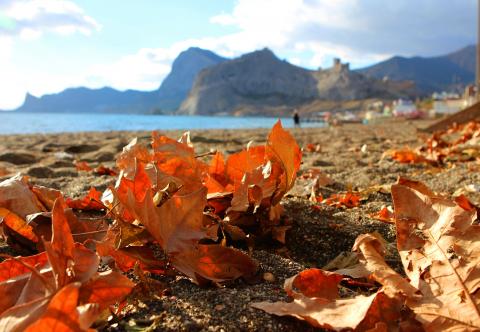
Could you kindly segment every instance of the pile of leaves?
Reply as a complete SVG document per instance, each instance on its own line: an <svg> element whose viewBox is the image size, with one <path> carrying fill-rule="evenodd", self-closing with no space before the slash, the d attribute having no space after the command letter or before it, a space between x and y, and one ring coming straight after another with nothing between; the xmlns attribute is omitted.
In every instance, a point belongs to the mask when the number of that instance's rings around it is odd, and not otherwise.
<svg viewBox="0 0 480 332"><path fill-rule="evenodd" d="M340 331L347 329L358 331L478 331L480 327L479 293L480 253L480 228L477 217L477 208L470 203L458 202L436 194L419 182L402 179L391 189L394 206L394 217L397 235L397 247L404 269L401 275L385 263L386 243L378 233L360 235L356 240L352 250L357 253L358 264L332 272L319 269L309 269L285 281L285 290L294 302L252 303L254 307L276 315L289 315L306 321L314 326ZM347 290L353 286L357 288L353 297Z"/></svg>
<svg viewBox="0 0 480 332"><path fill-rule="evenodd" d="M241 240L251 246L252 238L269 236L284 243L286 231L290 226L282 221L281 199L293 186L301 161L301 151L293 137L283 129L280 121L272 128L265 145L251 146L226 158L218 152L208 161L209 155L196 156L187 132L177 141L153 132L151 148L134 139L123 150L117 158L118 179L115 185L102 193L93 188L81 199L64 198L60 191L30 184L27 177L18 175L0 183L0 224L3 235L12 248L26 255L18 257L7 257L0 265L0 285L6 295L0 301L0 325L5 331L38 330L60 330L66 326L76 330L87 330L94 322L126 297L135 285L120 272L135 271L139 280L145 280L144 272L160 274L182 273L197 284L217 283L242 277L251 278L257 273L257 263L247 254L231 245ZM98 272L100 259L109 264ZM78 163L78 167L90 172L86 164ZM115 311L120 312L125 302Z"/></svg>
<svg viewBox="0 0 480 332"><path fill-rule="evenodd" d="M401 163L428 163L436 166L440 166L452 163L478 160L480 156L480 122L476 121L472 121L462 125L455 124L446 130L436 132L425 139L425 144L415 149L406 148L398 150L392 150L385 153L393 159Z"/></svg>

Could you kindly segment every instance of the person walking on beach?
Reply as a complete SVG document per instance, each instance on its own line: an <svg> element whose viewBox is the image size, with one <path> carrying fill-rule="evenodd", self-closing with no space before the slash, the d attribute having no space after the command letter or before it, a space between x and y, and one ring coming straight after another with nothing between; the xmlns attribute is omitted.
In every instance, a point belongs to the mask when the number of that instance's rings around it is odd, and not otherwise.
<svg viewBox="0 0 480 332"><path fill-rule="evenodd" d="M293 116L294 127L297 128L301 127L300 126L300 117L298 112L297 109L294 109Z"/></svg>

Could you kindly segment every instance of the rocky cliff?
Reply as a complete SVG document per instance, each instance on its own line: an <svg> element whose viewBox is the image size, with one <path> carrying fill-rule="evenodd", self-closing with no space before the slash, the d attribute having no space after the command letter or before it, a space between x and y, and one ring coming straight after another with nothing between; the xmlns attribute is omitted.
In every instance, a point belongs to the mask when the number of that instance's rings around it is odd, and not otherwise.
<svg viewBox="0 0 480 332"><path fill-rule="evenodd" d="M413 90L413 84L408 89L394 88L390 85L375 78L369 78L361 74L349 70L348 64L342 64L337 58L333 67L327 70L313 71L298 67L279 59L269 49L262 49L206 69L200 72L188 96L179 108L179 113L186 114L233 114L240 115L245 113L247 109L258 108L260 113L266 113L261 110L274 108L279 106L296 107L316 99L333 100L347 100L364 99L373 97L382 98L395 98L408 96Z"/></svg>
<svg viewBox="0 0 480 332"><path fill-rule="evenodd" d="M236 59L224 62L220 64L206 69L200 72L187 98L180 107L179 113L186 114L226 114L234 112L236 108L245 105L263 107L285 105L297 105L313 99L317 97L316 80L307 70L293 65L279 59L268 49L262 49L242 56Z"/></svg>
<svg viewBox="0 0 480 332"><path fill-rule="evenodd" d="M180 53L174 61L172 65L171 71L163 81L158 90L158 107L163 110L172 111L177 109L185 98L192 87L195 78L202 69L218 64L227 60L227 59L219 56L213 52L195 47L192 47Z"/></svg>

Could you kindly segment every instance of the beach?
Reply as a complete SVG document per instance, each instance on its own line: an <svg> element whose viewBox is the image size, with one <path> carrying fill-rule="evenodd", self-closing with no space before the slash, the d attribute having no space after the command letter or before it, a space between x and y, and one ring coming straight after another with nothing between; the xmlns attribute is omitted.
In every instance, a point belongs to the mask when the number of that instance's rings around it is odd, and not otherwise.
<svg viewBox="0 0 480 332"><path fill-rule="evenodd" d="M434 191L449 195L463 193L475 204L480 203L480 195L474 190L463 189L480 183L479 165L476 161L457 163L450 167L437 167L427 163L403 164L391 159L387 151L409 147L413 148L422 144L426 135L416 129L426 127L430 122L392 120L384 123L372 125L350 124L326 128L297 128L289 130L303 149L302 163L295 186L282 201L285 210L283 218L292 224L287 232L285 245L271 239L261 239L255 243L252 254L260 266L259 279L255 283L239 280L216 287L199 287L183 277L159 276L158 280L168 284L168 292L141 302L135 310L119 321L113 320L99 329L107 331L126 330L132 326L151 327L167 331L218 331L249 330L304 331L315 330L306 323L287 317L277 317L250 307L250 302L287 300L283 285L285 279L309 267L323 267L341 254L350 252L356 237L364 233L377 231L395 248L395 228L390 224L376 220L371 216L384 207L393 205L388 187L397 181L399 176L422 181ZM135 137L144 142L150 141L150 132L113 132L93 132L0 136L0 180L6 179L19 172L29 176L31 183L61 190L66 197L78 198L84 196L92 186L101 191L115 184L116 177L78 170L74 162L85 161L93 170L101 164L109 168L114 168L116 155ZM226 155L242 150L251 141L263 145L270 129L217 130L193 130L190 134L197 155L206 155L213 151L220 151ZM317 204L311 201L311 179L306 175L313 169L318 169L331 179L331 183L319 185L316 194L324 197L349 191L360 193L361 199L359 207L345 208ZM396 250L387 253L387 261L395 268L400 265ZM181 137L182 131L167 131L161 133L173 138ZM0 252L13 253L6 243L0 243Z"/></svg>

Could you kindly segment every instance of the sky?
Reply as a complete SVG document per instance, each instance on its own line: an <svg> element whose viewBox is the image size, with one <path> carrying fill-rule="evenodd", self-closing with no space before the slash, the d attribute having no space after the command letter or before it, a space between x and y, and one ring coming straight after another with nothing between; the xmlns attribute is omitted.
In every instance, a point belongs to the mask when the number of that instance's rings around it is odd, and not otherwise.
<svg viewBox="0 0 480 332"><path fill-rule="evenodd" d="M271 48L279 58L307 68L329 67L334 57L339 57L354 68L370 65L395 55L412 56L432 56L445 54L474 43L476 39L477 0L174 0L0 0L0 110L12 109L22 105L27 92L35 96L59 92L70 87L84 86L94 88L109 86L119 89L156 90L170 70L171 64L178 54L189 47L196 46L211 50L222 56L233 57L266 47Z"/></svg>

